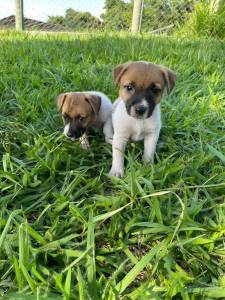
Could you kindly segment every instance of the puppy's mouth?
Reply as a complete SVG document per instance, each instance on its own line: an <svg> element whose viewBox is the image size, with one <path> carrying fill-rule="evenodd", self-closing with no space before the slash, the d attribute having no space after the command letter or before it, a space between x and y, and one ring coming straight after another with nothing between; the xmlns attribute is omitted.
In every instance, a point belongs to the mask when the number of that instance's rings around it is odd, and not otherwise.
<svg viewBox="0 0 225 300"><path fill-rule="evenodd" d="M70 140L74 142L78 140L78 138L70 137L66 135L66 137L70 139Z"/></svg>

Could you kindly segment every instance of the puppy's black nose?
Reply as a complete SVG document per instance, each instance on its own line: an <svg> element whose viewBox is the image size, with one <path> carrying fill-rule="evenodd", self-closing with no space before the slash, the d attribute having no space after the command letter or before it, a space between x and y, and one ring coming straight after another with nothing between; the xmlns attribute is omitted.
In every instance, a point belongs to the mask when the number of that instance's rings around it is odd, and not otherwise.
<svg viewBox="0 0 225 300"><path fill-rule="evenodd" d="M138 115L142 115L146 112L147 108L146 106L141 105L137 107L136 106L135 110Z"/></svg>
<svg viewBox="0 0 225 300"><path fill-rule="evenodd" d="M69 131L69 133L68 131L66 135L68 135L66 136L70 138L73 137L73 133Z"/></svg>

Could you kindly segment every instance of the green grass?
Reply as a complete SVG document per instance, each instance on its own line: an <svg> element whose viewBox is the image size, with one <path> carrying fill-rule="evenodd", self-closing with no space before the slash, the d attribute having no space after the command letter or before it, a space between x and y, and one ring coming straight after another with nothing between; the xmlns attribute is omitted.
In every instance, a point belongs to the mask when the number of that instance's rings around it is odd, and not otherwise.
<svg viewBox="0 0 225 300"><path fill-rule="evenodd" d="M1 141L0 194L0 295L5 299L182 299L225 299L225 142L224 43L214 40L179 40L175 38L146 36L132 37L128 35L69 36L65 35L31 35L3 32L0 35L0 134ZM91 152L83 151L77 143L73 143L63 138L61 120L55 105L56 96L62 91L97 90L105 92L114 100L119 92L112 82L112 70L115 65L130 60L148 60L166 65L177 73L177 85L172 95L163 99L162 104L163 124L154 165L142 166L142 143L131 143L127 151L126 170L124 179L108 177L111 161L111 147L105 144L101 135L91 139Z"/></svg>

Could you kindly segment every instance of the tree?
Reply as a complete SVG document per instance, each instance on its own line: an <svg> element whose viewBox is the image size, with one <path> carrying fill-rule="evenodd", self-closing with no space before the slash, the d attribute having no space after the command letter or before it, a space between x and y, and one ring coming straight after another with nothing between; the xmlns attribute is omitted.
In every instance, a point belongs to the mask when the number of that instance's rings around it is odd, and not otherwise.
<svg viewBox="0 0 225 300"><path fill-rule="evenodd" d="M65 26L65 28L75 30L83 30L91 28L100 28L101 26L101 21L97 18L92 15L88 12L78 12L71 8L70 8L66 10L66 12L65 17L61 16L51 16L48 18L48 22L52 24L59 24Z"/></svg>
<svg viewBox="0 0 225 300"><path fill-rule="evenodd" d="M68 28L79 29L97 28L98 27L101 25L101 21L97 18L93 16L88 12L78 12L74 10L71 8L70 8L66 10L65 21L65 23Z"/></svg>
<svg viewBox="0 0 225 300"><path fill-rule="evenodd" d="M132 10L133 6L132 3L127 3L121 0L106 0L105 2L104 13L100 16L103 20L103 24L104 28L112 30L127 30L131 27L132 15Z"/></svg>
<svg viewBox="0 0 225 300"><path fill-rule="evenodd" d="M53 24L58 24L64 26L65 24L65 18L62 16L49 16L48 21L46 22Z"/></svg>

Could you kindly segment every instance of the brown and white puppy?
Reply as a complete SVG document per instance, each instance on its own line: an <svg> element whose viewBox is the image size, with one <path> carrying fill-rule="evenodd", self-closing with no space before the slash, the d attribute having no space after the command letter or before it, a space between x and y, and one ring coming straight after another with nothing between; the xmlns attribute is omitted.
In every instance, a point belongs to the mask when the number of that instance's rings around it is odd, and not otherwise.
<svg viewBox="0 0 225 300"><path fill-rule="evenodd" d="M174 87L176 78L174 72L163 66L143 61L137 61L118 65L114 68L114 81L120 86L119 97L114 104L113 109L112 119L114 131L113 142L113 160L110 175L122 177L124 173L124 153L127 142L130 140L136 141L144 139L144 161L149 161L153 159L154 154L161 127L160 104L164 89L166 87L169 94Z"/></svg>
<svg viewBox="0 0 225 300"><path fill-rule="evenodd" d="M98 92L71 92L60 94L57 99L57 108L61 113L64 124L64 134L72 140L80 139L82 147L86 149L90 147L88 140L87 134L90 127L94 128L103 129L104 134L106 142L112 143L113 132L112 123L112 104L110 100L107 96L102 93Z"/></svg>

